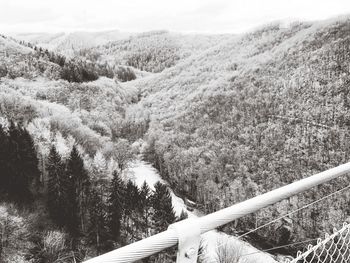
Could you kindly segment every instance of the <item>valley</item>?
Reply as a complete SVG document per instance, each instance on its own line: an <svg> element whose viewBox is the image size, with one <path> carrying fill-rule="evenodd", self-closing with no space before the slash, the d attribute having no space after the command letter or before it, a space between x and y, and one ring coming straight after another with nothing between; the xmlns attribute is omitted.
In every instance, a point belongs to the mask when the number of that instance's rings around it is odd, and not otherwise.
<svg viewBox="0 0 350 263"><path fill-rule="evenodd" d="M1 262L80 262L160 232L176 221L213 212L316 173L347 162L349 157L350 20L348 16L322 21L284 24L272 23L243 34L183 34L165 31L153 31L139 34L114 31L49 34L0 35L0 201L0 208L6 216L0 218L0 224L7 233L0 251ZM301 241L314 239L349 220L349 192L344 192L310 208L268 225L241 239L236 237L336 190L348 183L342 178L266 208L204 235L198 262L223 263L280 262L305 247ZM141 262L174 262L175 249L170 249Z"/></svg>

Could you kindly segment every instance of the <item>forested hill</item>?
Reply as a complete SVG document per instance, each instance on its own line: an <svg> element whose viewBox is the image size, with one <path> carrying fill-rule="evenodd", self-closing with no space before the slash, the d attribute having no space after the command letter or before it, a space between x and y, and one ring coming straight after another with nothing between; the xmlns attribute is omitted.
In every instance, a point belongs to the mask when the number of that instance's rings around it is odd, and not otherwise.
<svg viewBox="0 0 350 263"><path fill-rule="evenodd" d="M70 56L74 56L79 50L105 44L112 41L115 41L127 38L132 34L130 33L122 32L118 30L110 30L112 31L92 32L85 32L57 33L18 33L12 35L14 38L34 44L46 49L64 54Z"/></svg>
<svg viewBox="0 0 350 263"><path fill-rule="evenodd" d="M12 263L37 262L79 262L166 229L169 224L179 219L173 211L171 195L166 185L160 183L149 186L146 182L138 188L134 181L132 172L128 170L138 153L137 145L133 148L130 141L125 139L131 126L139 138L147 131L147 123L141 125L130 123L126 120L127 113L127 105L137 101L139 96L133 88L125 90L115 78L109 78L98 73L99 66L81 60L69 59L57 53L37 47L32 44L1 36L0 41L0 155L0 225L1 231L0 262ZM165 262L165 258L173 258L174 252L168 254L160 254L151 260ZM86 79L86 71L94 73L95 79ZM72 79L65 78L64 72L69 72Z"/></svg>
<svg viewBox="0 0 350 263"><path fill-rule="evenodd" d="M4 56L6 51L6 55L9 56L12 54L27 54L33 51L28 47L21 46L21 45L14 40L3 35L0 35L0 52L3 53Z"/></svg>
<svg viewBox="0 0 350 263"><path fill-rule="evenodd" d="M23 77L27 79L32 79L39 76L43 76L52 80L63 79L72 82L87 82L96 80L102 76L113 78L116 74L116 72L106 64L101 64L93 63L84 58L80 57L68 58L61 54L36 46L29 42L20 41L4 35L0 35L0 55L2 62L0 65L0 77L5 77L13 79L19 77Z"/></svg>
<svg viewBox="0 0 350 263"><path fill-rule="evenodd" d="M349 96L350 18L344 17L335 20L307 23L294 23L287 26L272 24L242 35L202 36L175 34L161 31L142 34L100 45L77 50L75 58L25 42L0 35L0 172L0 179L4 187L0 187L0 222L8 222L5 229L7 237L0 250L0 262L55 262L67 257L67 262L77 262L146 237L165 229L172 222L185 218L183 213L178 219L172 211L170 194L166 186L160 184L151 192L146 183L141 190L136 186L128 169L137 157L151 162L178 195L193 200L200 210L206 214L315 173L348 161L350 152L350 100ZM319 237L334 227L349 219L349 194L345 192L315 206L261 229L248 237L249 241L261 248L268 248ZM224 229L228 233L242 233L308 203L347 184L344 179L308 192L238 220ZM173 262L174 251L170 250L149 260L153 262ZM286 250L271 253L294 254L297 247L290 246ZM16 196L16 189L24 194ZM24 171L29 168L29 177Z"/></svg>
<svg viewBox="0 0 350 263"><path fill-rule="evenodd" d="M178 191L198 202L206 212L211 212L293 181L348 161L349 157L349 120L349 96L350 18L344 17L336 20L308 23L295 23L285 28L278 24L267 26L227 41L189 58L157 75L127 83L127 86L137 87L144 95L139 104L143 112L146 108L150 113L151 121L147 137L149 144L149 158ZM286 222L281 222L257 232L267 241L278 244L317 237L337 223L341 223L349 217L347 193L296 215ZM308 192L238 221L235 229L242 232L254 227L257 220L262 224L281 214L301 206L345 184L340 182ZM277 233L282 224L290 232L286 237Z"/></svg>
<svg viewBox="0 0 350 263"><path fill-rule="evenodd" d="M80 55L87 57L98 63L107 63L111 65L127 66L132 67L137 70L154 73L160 72L175 65L179 62L212 46L216 45L222 41L233 37L230 35L211 35L189 34L182 34L164 31L152 31L149 32L133 35L128 38L116 41L112 41L103 45L87 49L81 50Z"/></svg>

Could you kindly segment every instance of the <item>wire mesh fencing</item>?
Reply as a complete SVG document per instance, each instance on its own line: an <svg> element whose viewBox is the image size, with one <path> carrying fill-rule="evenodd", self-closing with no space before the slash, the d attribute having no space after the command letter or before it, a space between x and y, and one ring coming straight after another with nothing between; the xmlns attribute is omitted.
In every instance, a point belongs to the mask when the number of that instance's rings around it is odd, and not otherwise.
<svg viewBox="0 0 350 263"><path fill-rule="evenodd" d="M292 260L287 260L287 263L346 263L350 262L350 224L344 223L342 228L339 230L334 229L333 234L326 234L324 239L319 238L316 245L308 245L306 252L298 252L297 256Z"/></svg>

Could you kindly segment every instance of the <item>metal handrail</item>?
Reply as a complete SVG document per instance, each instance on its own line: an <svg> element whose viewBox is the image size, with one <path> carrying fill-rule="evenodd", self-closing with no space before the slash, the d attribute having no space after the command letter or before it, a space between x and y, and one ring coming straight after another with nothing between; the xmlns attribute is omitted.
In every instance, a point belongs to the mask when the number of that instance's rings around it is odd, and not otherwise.
<svg viewBox="0 0 350 263"><path fill-rule="evenodd" d="M189 228L200 229L200 235L230 222L244 216L297 194L350 172L350 162L314 175L255 197L210 214L194 219L192 218L181 221L182 226L188 224ZM181 234L176 228L170 227L166 231L107 253L97 257L85 261L85 263L123 263L132 262L150 256L175 245L182 239Z"/></svg>

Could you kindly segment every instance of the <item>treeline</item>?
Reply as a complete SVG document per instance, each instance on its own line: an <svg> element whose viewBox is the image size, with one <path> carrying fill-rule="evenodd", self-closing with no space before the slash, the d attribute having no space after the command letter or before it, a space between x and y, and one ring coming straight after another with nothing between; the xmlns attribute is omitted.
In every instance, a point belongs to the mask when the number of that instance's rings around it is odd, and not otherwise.
<svg viewBox="0 0 350 263"><path fill-rule="evenodd" d="M43 58L47 60L60 66L61 70L60 76L61 78L70 82L79 82L77 83L92 81L97 80L99 76L103 76L109 78L117 78L119 81L124 82L130 81L136 79L136 76L133 70L129 67L115 66L111 67L108 63L99 63L96 61L90 61L84 58L84 53L87 57L87 51L81 53L81 55L72 59L68 59L64 56L36 46L34 48L32 44L21 41L20 43L29 47L32 47L36 52L38 58Z"/></svg>
<svg viewBox="0 0 350 263"><path fill-rule="evenodd" d="M157 73L162 71L167 68L172 67L180 58L177 53L177 48L172 46L163 46L159 47L146 48L145 50L138 50L133 53L126 55L126 64L144 71Z"/></svg>
<svg viewBox="0 0 350 263"><path fill-rule="evenodd" d="M140 189L132 180L125 181L120 177L124 166L114 171L111 180L90 176L89 171L85 168L84 161L76 146L73 147L68 158L63 159L54 146L51 147L46 164L47 182L43 182L38 167L37 153L31 136L26 129L11 121L8 127L0 126L0 185L1 201L14 202L21 207L26 207L43 202L45 208L40 213L47 211L48 219L44 214L40 214L40 223L35 220L34 225L42 225L39 229L35 228L29 233L28 240L35 244L27 250L27 258L39 262L53 262L61 256L71 252L75 253L74 260L79 261L87 257L95 256L102 253L144 238L164 230L177 220L172 205L171 196L167 186L159 182L154 185L153 191L145 181ZM152 257L146 262L171 262L175 252L169 251ZM48 249L47 238L56 238L62 242L62 248ZM186 218L186 214L182 214L180 219Z"/></svg>
<svg viewBox="0 0 350 263"><path fill-rule="evenodd" d="M126 183L122 180L118 171L113 171L113 179L108 184L90 180L88 173L85 169L83 160L74 146L68 160L64 163L53 145L48 158L48 208L51 216L58 226L63 227L74 237L85 236L97 249L97 253L144 238L152 233L162 231L176 219L172 206L170 193L165 185L158 183L154 186L155 190L151 191L146 181L140 189L130 180Z"/></svg>
<svg viewBox="0 0 350 263"><path fill-rule="evenodd" d="M113 72L113 76L117 78L119 81L124 82L130 81L136 79L136 75L134 71L130 67L126 66L122 66L122 63L114 63L110 66L105 67L109 69L109 74ZM98 52L98 48L87 48L83 49L80 49L77 53L77 57L81 57L87 60L92 62L92 63L105 65L107 66L107 62L102 60L101 57L102 53ZM112 54L114 58L116 54Z"/></svg>
<svg viewBox="0 0 350 263"><path fill-rule="evenodd" d="M132 80L136 79L136 76L133 70L129 67L124 67L118 66L116 70L116 75L119 80L123 82L131 81Z"/></svg>
<svg viewBox="0 0 350 263"><path fill-rule="evenodd" d="M181 54L181 48L178 44L176 38L166 32L150 32L146 34L142 34L119 41L114 41L98 47L79 51L79 54L96 62L100 61L103 62L108 58L108 62L117 67L120 65L125 65L144 71L157 73L176 64L180 60Z"/></svg>
<svg viewBox="0 0 350 263"><path fill-rule="evenodd" d="M43 48L35 46L30 43L27 43L23 41L20 41L20 44L32 48L36 52L35 55L39 58L47 60L60 66L61 70L60 76L61 78L70 82L79 82L77 83L92 81L97 80L99 76L104 76L110 78L114 78L114 73L112 69L106 64L98 64L85 61L87 60L77 59L79 58L68 59L64 56L53 52Z"/></svg>
<svg viewBox="0 0 350 263"><path fill-rule="evenodd" d="M55 78L59 77L70 82L75 82L79 83L97 80L101 75L112 79L116 74L113 70L107 63L101 64L90 62L81 58L75 58L69 59L62 55L37 46L31 43L28 43L24 41L17 41L14 39L4 36L0 36L1 37L10 41L14 41L21 45L32 49L35 53L24 55L26 57L25 62L27 66L18 70L12 69L14 65L10 64L16 62L11 60L9 65L6 63L0 67L0 77L8 76L11 78L22 77L26 75L25 70L32 70L33 67L37 69L40 73L44 73L46 71L55 71L48 75ZM53 69L51 69L49 64L41 63L45 61L53 63L58 66ZM13 58L15 60L22 55L17 53ZM5 51L5 56L11 57Z"/></svg>

